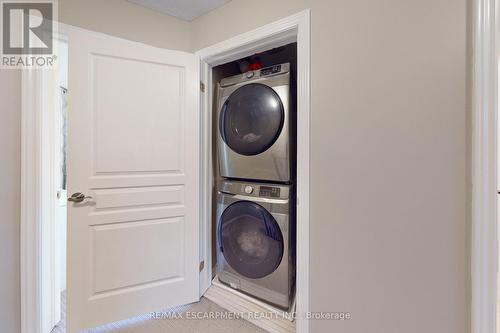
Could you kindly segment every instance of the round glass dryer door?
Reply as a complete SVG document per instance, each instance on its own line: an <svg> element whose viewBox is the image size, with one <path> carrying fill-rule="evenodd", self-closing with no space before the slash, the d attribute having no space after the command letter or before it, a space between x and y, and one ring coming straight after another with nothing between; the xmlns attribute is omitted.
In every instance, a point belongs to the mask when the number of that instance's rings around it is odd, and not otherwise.
<svg viewBox="0 0 500 333"><path fill-rule="evenodd" d="M225 259L229 265L231 267L240 274L246 277L255 279L264 277L274 272L279 265L283 257L284 245L282 233L274 217L266 210L261 206L255 203L247 201L238 201L225 209L220 219L218 228L219 238L219 245Z"/></svg>
<svg viewBox="0 0 500 333"><path fill-rule="evenodd" d="M284 109L281 100L276 92L268 86L256 83L252 83L243 86L234 91L224 103L220 112L219 122L220 134L227 145L235 152L247 156L260 154L270 148L278 138L283 126L284 120Z"/></svg>

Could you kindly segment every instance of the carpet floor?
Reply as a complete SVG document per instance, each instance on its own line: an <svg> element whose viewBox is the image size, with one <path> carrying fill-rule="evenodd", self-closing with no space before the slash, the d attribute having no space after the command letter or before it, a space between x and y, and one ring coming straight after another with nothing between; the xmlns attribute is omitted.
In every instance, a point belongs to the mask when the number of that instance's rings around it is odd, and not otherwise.
<svg viewBox="0 0 500 333"><path fill-rule="evenodd" d="M206 298L202 297L199 302L178 307L161 311L154 318L149 314L144 315L117 322L112 323L99 327L82 331L80 333L232 333L236 332L241 333L266 333L268 332L241 318L236 318L229 316L229 312ZM55 327L51 333L65 333L65 316L66 304L65 293L62 294L62 321ZM216 314L219 318L210 318L210 314ZM226 319L220 319L220 317L226 317Z"/></svg>

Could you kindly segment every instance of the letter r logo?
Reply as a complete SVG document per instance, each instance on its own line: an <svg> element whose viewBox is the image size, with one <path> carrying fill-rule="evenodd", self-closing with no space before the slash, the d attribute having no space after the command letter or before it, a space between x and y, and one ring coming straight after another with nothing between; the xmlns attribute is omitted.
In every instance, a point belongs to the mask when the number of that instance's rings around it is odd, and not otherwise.
<svg viewBox="0 0 500 333"><path fill-rule="evenodd" d="M8 1L2 1L2 54L13 54L17 55L24 54L51 54L53 46L53 3L49 2L30 2Z"/></svg>

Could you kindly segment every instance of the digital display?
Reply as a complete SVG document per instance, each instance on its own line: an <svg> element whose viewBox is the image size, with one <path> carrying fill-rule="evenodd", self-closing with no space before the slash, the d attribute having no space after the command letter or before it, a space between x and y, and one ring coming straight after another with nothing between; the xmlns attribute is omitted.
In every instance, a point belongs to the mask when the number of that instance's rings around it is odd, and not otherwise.
<svg viewBox="0 0 500 333"><path fill-rule="evenodd" d="M259 193L260 196L276 198L276 197L280 197L280 188L278 187L260 186Z"/></svg>
<svg viewBox="0 0 500 333"><path fill-rule="evenodd" d="M261 70L260 72L262 76L278 73L281 71L281 65L276 65L274 66L273 66L262 69Z"/></svg>

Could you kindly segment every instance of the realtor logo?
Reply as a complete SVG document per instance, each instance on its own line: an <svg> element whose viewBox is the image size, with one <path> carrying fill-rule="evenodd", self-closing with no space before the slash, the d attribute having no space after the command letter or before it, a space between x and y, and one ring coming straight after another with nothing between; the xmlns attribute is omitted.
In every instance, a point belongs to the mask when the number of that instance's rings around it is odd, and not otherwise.
<svg viewBox="0 0 500 333"><path fill-rule="evenodd" d="M54 1L1 1L2 34L1 67L19 68L22 67L51 67L56 58L53 54L55 17L54 16Z"/></svg>

